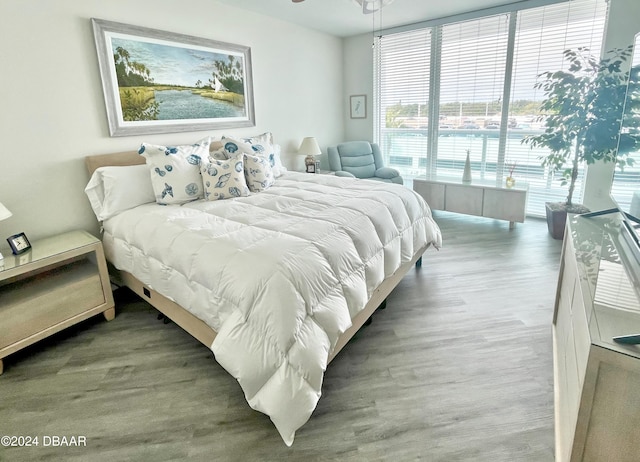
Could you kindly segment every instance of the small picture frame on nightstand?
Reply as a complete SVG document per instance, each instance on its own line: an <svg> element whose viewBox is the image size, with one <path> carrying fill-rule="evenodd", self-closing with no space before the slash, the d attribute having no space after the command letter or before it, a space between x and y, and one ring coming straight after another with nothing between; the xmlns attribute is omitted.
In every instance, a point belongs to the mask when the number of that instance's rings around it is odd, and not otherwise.
<svg viewBox="0 0 640 462"><path fill-rule="evenodd" d="M320 161L316 160L315 163L315 172L313 172L317 174L320 173Z"/></svg>
<svg viewBox="0 0 640 462"><path fill-rule="evenodd" d="M306 164L306 172L309 173L316 173L316 163L314 162L312 163L310 163Z"/></svg>
<svg viewBox="0 0 640 462"><path fill-rule="evenodd" d="M25 233L20 233L7 238L7 242L8 242L14 255L19 255L26 252L31 249L31 245Z"/></svg>

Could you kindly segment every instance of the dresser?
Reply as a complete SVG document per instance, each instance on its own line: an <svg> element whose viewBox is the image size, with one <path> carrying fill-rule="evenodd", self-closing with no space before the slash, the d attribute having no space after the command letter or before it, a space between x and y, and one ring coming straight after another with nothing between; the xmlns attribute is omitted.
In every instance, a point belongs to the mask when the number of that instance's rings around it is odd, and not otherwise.
<svg viewBox="0 0 640 462"><path fill-rule="evenodd" d="M498 184L494 181L484 180L474 180L470 183L463 183L461 179L438 176L427 176L426 178L413 178L413 189L424 198L433 210L442 210L484 217L509 221L511 229L516 222L524 222L526 207L528 188L526 184L517 185L511 188Z"/></svg>
<svg viewBox="0 0 640 462"><path fill-rule="evenodd" d="M624 235L622 216L619 211L591 217L577 216L567 220L553 319L554 380L556 461L597 461L636 462L640 459L640 346L619 344L613 340L614 336L640 334L640 300L638 279L640 267Z"/></svg>

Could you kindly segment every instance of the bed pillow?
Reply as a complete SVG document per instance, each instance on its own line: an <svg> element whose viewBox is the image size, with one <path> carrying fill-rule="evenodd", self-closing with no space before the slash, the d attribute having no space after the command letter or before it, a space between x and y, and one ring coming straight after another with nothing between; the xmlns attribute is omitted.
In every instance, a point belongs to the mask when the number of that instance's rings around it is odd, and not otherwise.
<svg viewBox="0 0 640 462"><path fill-rule="evenodd" d="M287 168L282 164L281 155L281 146L278 144L274 144L274 166L272 167L274 171L274 177L278 177L287 172Z"/></svg>
<svg viewBox="0 0 640 462"><path fill-rule="evenodd" d="M202 178L200 172L200 164L202 159L207 159L212 138L208 137L192 145L172 146L162 146L145 143L141 145L139 153L146 158L146 163L150 170L152 184L155 195L156 202L163 205L186 203L204 197Z"/></svg>
<svg viewBox="0 0 640 462"><path fill-rule="evenodd" d="M203 161L200 166L204 189L204 198L211 201L239 197L248 196L249 192L245 178L244 171L243 153L239 152L230 156L230 158L225 160L220 160L211 158L207 161Z"/></svg>
<svg viewBox="0 0 640 462"><path fill-rule="evenodd" d="M101 167L95 170L85 190L93 210L98 220L103 221L121 212L143 204L155 202L155 196L149 175L149 167L142 164L130 166L113 166Z"/></svg>
<svg viewBox="0 0 640 462"><path fill-rule="evenodd" d="M282 164L280 156L280 149L276 149L276 146L273 141L273 136L271 132L264 132L266 133L246 138L242 138L242 141L250 145L255 154L268 159L270 163L274 176L278 177L283 174L286 170Z"/></svg>
<svg viewBox="0 0 640 462"><path fill-rule="evenodd" d="M268 159L264 157L248 154L244 154L244 173L246 181L251 192L260 192L265 190L272 186L275 180L271 166Z"/></svg>

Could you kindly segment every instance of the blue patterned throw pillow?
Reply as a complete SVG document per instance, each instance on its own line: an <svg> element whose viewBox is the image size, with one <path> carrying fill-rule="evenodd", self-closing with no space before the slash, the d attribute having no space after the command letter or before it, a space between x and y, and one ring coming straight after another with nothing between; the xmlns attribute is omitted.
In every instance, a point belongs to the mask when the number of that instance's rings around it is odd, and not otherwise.
<svg viewBox="0 0 640 462"><path fill-rule="evenodd" d="M231 155L229 159L222 160L211 158L208 161L202 162L200 167L203 181L205 199L211 201L239 197L248 196L249 189L245 180L243 154L241 152Z"/></svg>
<svg viewBox="0 0 640 462"><path fill-rule="evenodd" d="M271 165L270 164L268 158L255 155L250 155L244 154L244 171L246 182L251 192L260 192L265 190L272 186L275 181Z"/></svg>
<svg viewBox="0 0 640 462"><path fill-rule="evenodd" d="M211 138L209 137L191 145L173 146L162 146L143 143L138 151L140 155L144 156L150 169L152 184L157 203L165 205L174 204L181 204L203 198L204 192L200 168L201 161L208 157Z"/></svg>
<svg viewBox="0 0 640 462"><path fill-rule="evenodd" d="M273 136L271 132L266 132L259 135L241 139L242 141L250 145L254 155L267 158L270 164L274 177L279 177L287 170L283 165L281 159L280 146L273 143Z"/></svg>

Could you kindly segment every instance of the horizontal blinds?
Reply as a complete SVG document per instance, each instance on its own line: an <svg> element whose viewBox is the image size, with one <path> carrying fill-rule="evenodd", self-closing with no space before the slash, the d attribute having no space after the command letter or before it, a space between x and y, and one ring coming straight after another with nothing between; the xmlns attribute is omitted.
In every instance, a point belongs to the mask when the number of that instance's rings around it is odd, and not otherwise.
<svg viewBox="0 0 640 462"><path fill-rule="evenodd" d="M533 88L539 74L548 71L566 69L567 65L563 58L563 53L567 48L588 47L595 56L599 56L603 37L607 10L607 3L603 0L574 0L567 3L520 11L518 15L517 29L514 47L514 61L509 115L508 140L506 151L507 169L515 164L514 177L529 182L528 214L541 216L545 214L544 205L545 201L562 201L566 199L569 187L561 185L561 179L557 178L541 167L540 156L548 154L548 150L544 148L531 149L528 145L518 142L525 136L539 133L543 128L542 122L537 118L539 104L544 98L544 92ZM579 203L583 194L584 166L581 167L573 198L574 202Z"/></svg>
<svg viewBox="0 0 640 462"><path fill-rule="evenodd" d="M378 123L379 143L389 165L399 170L404 177L411 177L424 172L427 152L427 136L431 59L431 29L420 29L412 31L381 37L378 43L378 58L380 63L377 75L380 87L378 107L379 113Z"/></svg>
<svg viewBox="0 0 640 462"><path fill-rule="evenodd" d="M618 168L614 174L611 194L623 210L631 213L637 217L640 217L640 152L632 152L629 157L634 161L632 166L626 166L622 172ZM634 54L632 61L632 66L636 67L640 66L640 35L637 35L635 42ZM638 196L634 199L634 193L638 192Z"/></svg>
<svg viewBox="0 0 640 462"><path fill-rule="evenodd" d="M549 151L531 149L522 143L523 136L541 133L541 126L537 119L539 103L545 96L533 88L537 77L541 72L563 68L562 53L566 48L589 47L597 56L600 52L607 12L607 0L573 0L517 12L515 40L509 42L509 13L382 36L376 43L374 76L375 88L375 136L389 165L398 169L407 180L424 175L431 165L430 173L462 177L464 162L469 149L474 178L494 179L501 171L508 175L512 166L517 183L528 182L530 189L527 211L529 215L544 216L544 202L564 200L568 189L542 169L539 157ZM502 97L505 93L510 95L507 118L502 117ZM583 175L581 171L574 197L577 203L582 197ZM512 49L514 54L514 65L506 70L507 54ZM511 87L505 90L505 74L511 72ZM438 107L429 108L429 88ZM428 163L427 158L429 146L437 148ZM429 110L438 115L438 121L429 121ZM505 136L504 152L500 152L500 136ZM508 127L502 126L501 120L508 120Z"/></svg>
<svg viewBox="0 0 640 462"><path fill-rule="evenodd" d="M495 179L496 166L498 158L498 138L485 136L482 130L489 126L496 126L500 119L500 102L504 89L505 66L508 42L509 15L501 15L447 25L441 27L441 42L439 126L443 131L455 129L454 136L445 136L438 140L437 163L438 174L461 176L468 150L475 176Z"/></svg>

